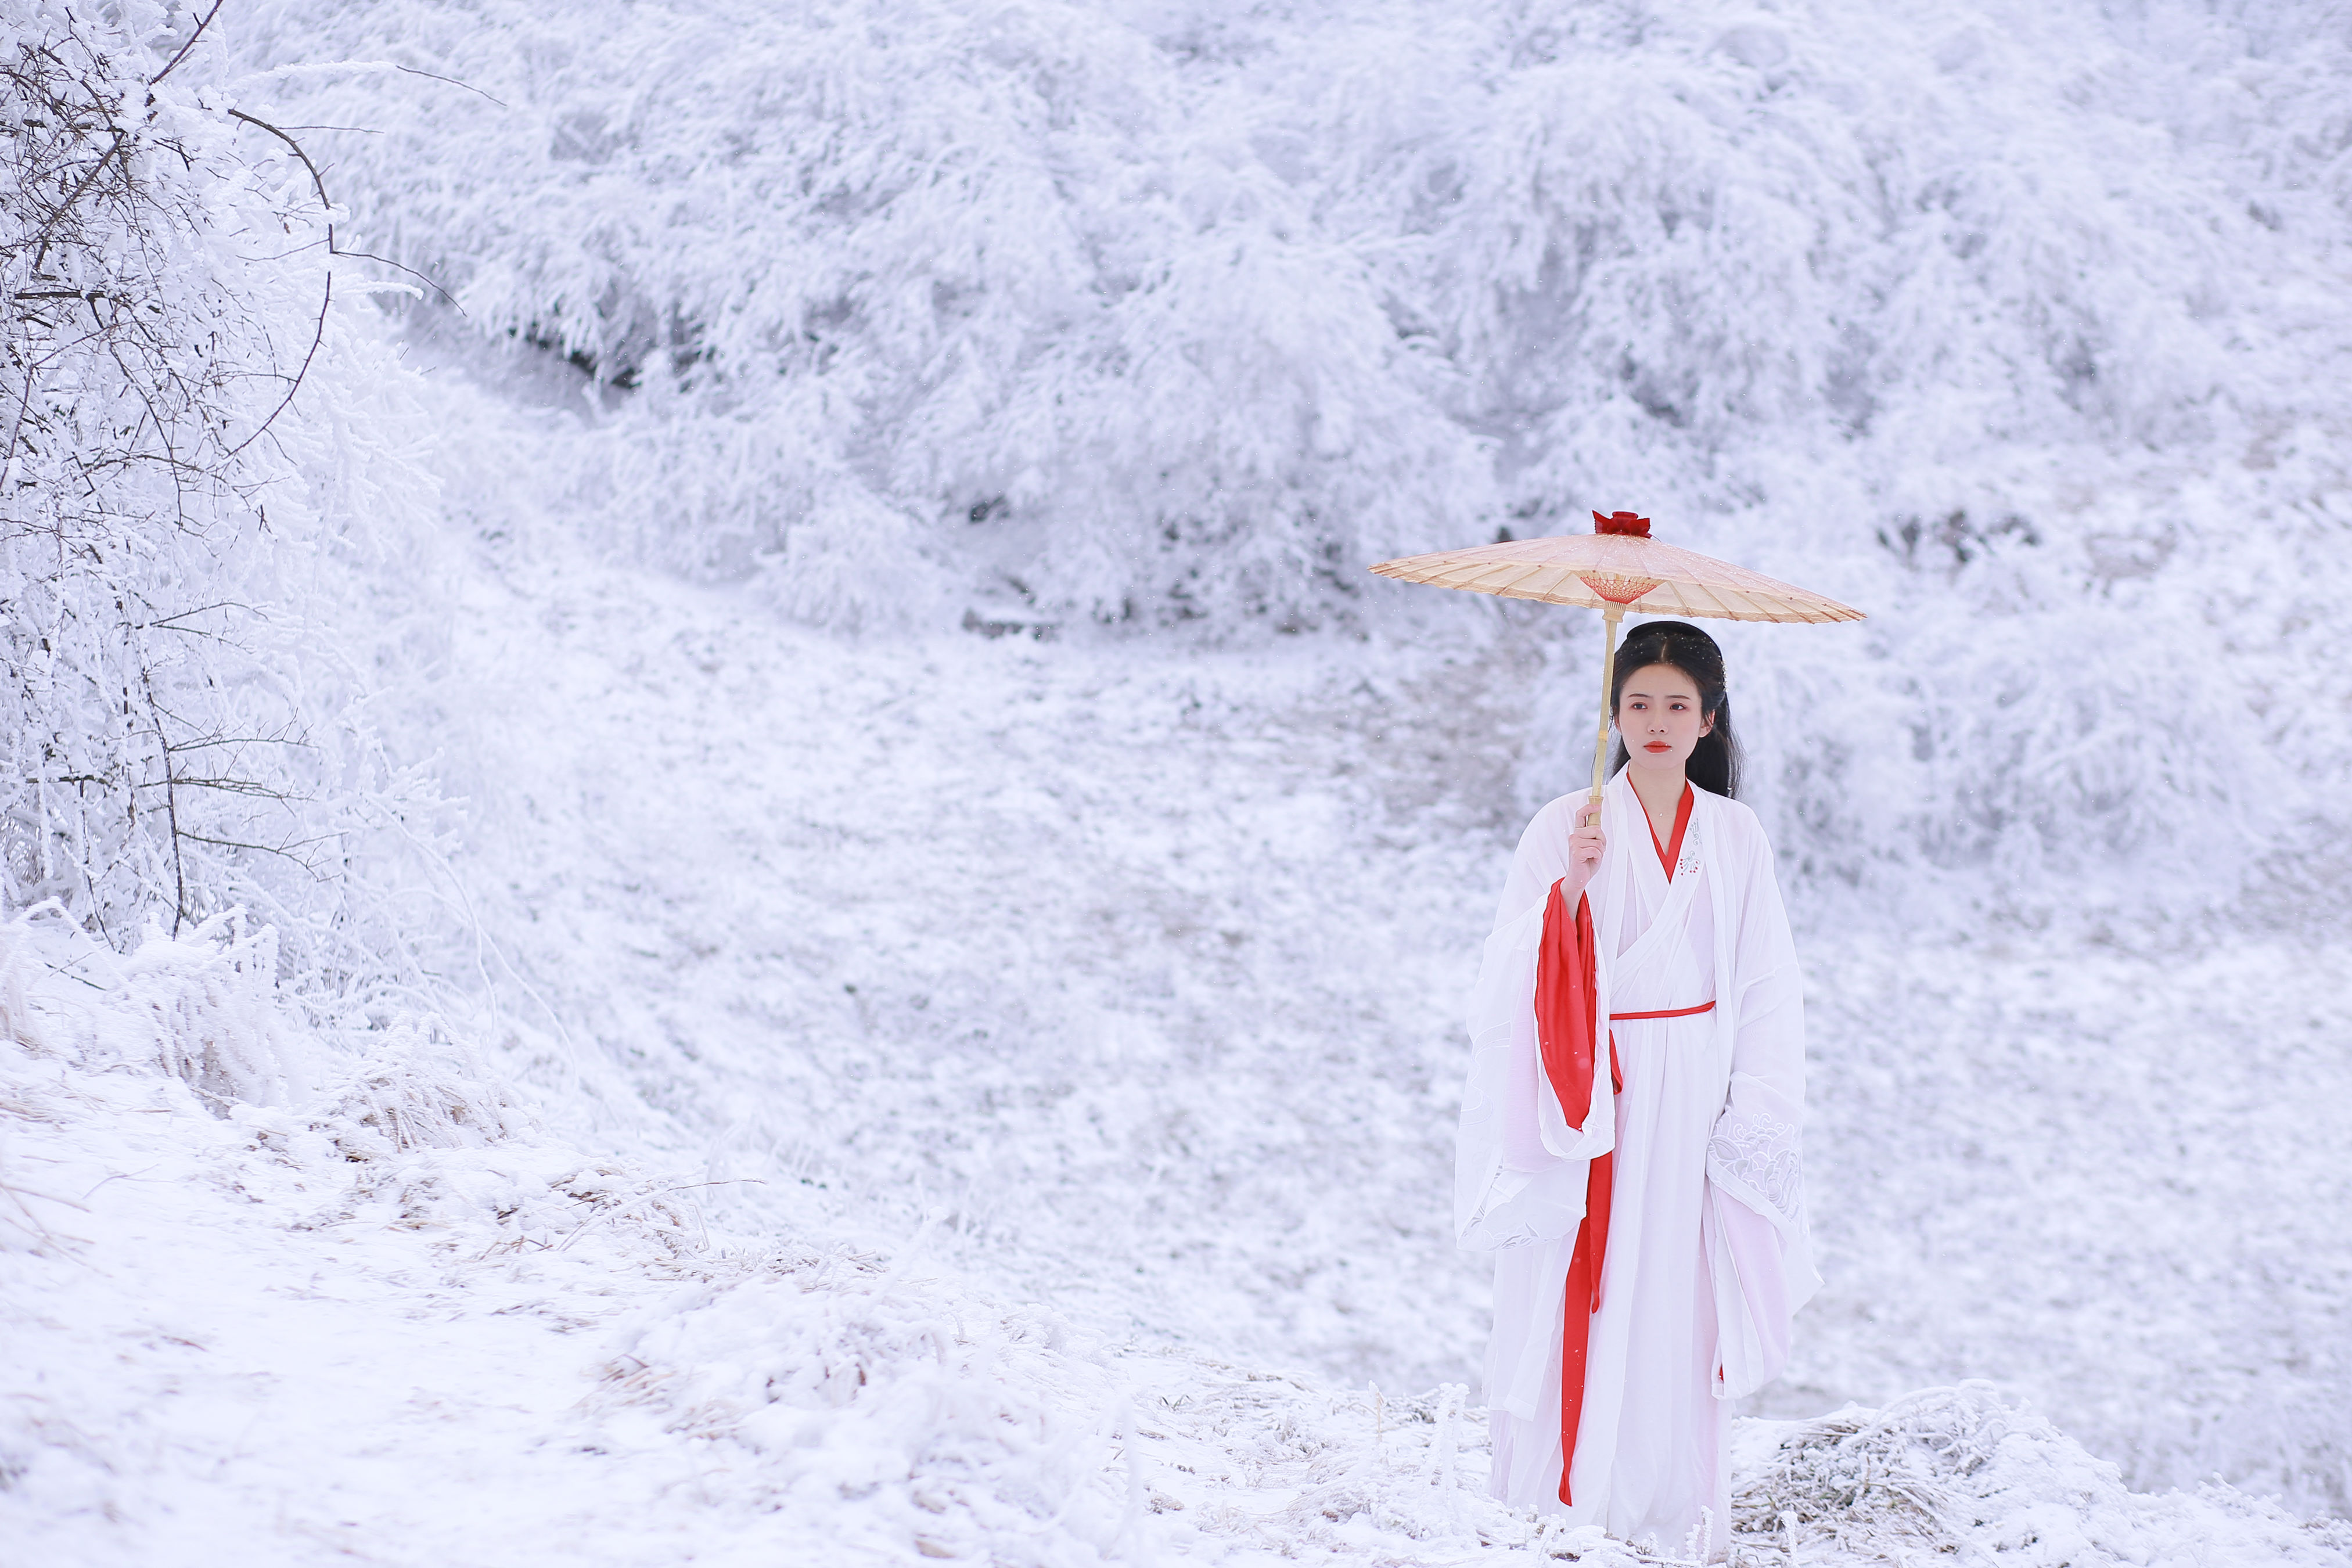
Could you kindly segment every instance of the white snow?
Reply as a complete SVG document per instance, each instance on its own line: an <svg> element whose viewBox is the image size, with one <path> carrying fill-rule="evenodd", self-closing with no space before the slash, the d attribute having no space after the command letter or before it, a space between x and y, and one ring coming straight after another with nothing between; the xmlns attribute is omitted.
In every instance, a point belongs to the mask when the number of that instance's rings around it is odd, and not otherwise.
<svg viewBox="0 0 2352 1568"><path fill-rule="evenodd" d="M2347 352L2343 40L2319 10L1641 6L507 5L251 5L174 79L176 113L235 104L315 132L353 239L443 277L470 311L348 310L285 462L310 509L236 566L273 626L259 666L335 735L304 802L349 858L317 885L227 858L259 913L103 949L54 909L0 910L0 1563L527 1563L1630 1560L1622 1543L1544 1532L1483 1499L1482 1276L1444 1235L1459 1010L1512 834L1576 773L1594 648L1577 617L1357 584L1372 557L1637 500L1671 532L1864 603L1868 632L1735 627L1724 638L1811 973L1816 1097L1808 1169L1828 1289L1799 1322L1797 1364L1742 1425L1735 1549L1749 1563L2345 1563L2352 1492L2352 1053L2343 974Z"/></svg>
<svg viewBox="0 0 2352 1568"><path fill-rule="evenodd" d="M801 1192L765 1205L764 1233L733 1235L709 1223L703 1197L716 1189L678 1169L584 1155L538 1128L479 1136L481 1122L511 1118L510 1095L446 1047L342 1064L345 1084L304 1109L234 1104L209 1113L202 1053L317 1051L240 963L254 939L155 936L127 964L59 930L59 921L22 918L5 929L5 1299L14 1352L0 1373L0 1521L16 1561L75 1563L1443 1562L1574 1555L1592 1563L1631 1563L1624 1548L1590 1532L1538 1529L1483 1496L1483 1421L1459 1384L1408 1398L1234 1364L1177 1342L1109 1337L974 1281L934 1246L933 1226L886 1251L864 1247ZM1749 1422L1741 1435L1738 1549L1822 1563L1955 1559L2020 1564L2324 1563L2352 1548L2343 1526L2304 1523L2225 1487L2153 1498L2126 1491L2114 1468L1979 1384L1807 1422ZM385 1107L450 1099L507 1108L461 1118L386 1115ZM156 1043L178 1051L178 1072L140 1059Z"/></svg>

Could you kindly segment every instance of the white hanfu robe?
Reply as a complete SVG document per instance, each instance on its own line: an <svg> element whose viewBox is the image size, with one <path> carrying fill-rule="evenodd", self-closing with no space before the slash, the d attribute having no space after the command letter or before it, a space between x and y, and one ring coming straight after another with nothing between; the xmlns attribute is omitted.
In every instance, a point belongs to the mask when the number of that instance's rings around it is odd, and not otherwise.
<svg viewBox="0 0 2352 1568"><path fill-rule="evenodd" d="M1542 1063L1535 1010L1537 960L1549 890L1564 874L1580 793L1543 807L1521 838L1487 946L1469 1018L1473 1054L1457 1146L1456 1227L1464 1247L1498 1249L1486 1388L1493 1437L1495 1496L1680 1554L1703 1521L1719 1555L1727 1530L1726 1404L1774 1378L1787 1361L1790 1317L1815 1289L1798 1163L1803 1091L1801 980L1767 839L1748 807L1698 789L1671 880L1645 811L1622 773L1605 788L1601 820L1607 848L1589 885L1599 1017L1717 1005L1692 1016L1602 1023L1623 1081L1613 1094L1605 1050L1586 1104L1563 1105ZM1614 1152L1613 1183L1597 1308L1592 1310L1568 1507L1560 1503L1563 1299L1593 1157Z"/></svg>

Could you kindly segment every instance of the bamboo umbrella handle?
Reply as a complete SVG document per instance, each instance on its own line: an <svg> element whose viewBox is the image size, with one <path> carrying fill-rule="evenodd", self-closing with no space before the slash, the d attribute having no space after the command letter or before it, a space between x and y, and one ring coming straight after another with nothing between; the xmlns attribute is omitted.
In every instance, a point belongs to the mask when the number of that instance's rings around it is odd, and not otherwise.
<svg viewBox="0 0 2352 1568"><path fill-rule="evenodd" d="M1601 680L1601 706L1595 747L1590 804L1596 808L1601 805L1606 775L1607 746L1612 719L1612 699L1613 695L1613 668L1617 645L1617 629L1624 613L1624 605L1612 603L1604 609L1604 654Z"/></svg>

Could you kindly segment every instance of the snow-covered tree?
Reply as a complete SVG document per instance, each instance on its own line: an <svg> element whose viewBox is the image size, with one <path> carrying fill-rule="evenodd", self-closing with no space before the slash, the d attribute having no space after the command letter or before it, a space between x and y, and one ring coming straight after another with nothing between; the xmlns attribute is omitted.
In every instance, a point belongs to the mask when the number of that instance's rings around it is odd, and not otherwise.
<svg viewBox="0 0 2352 1568"><path fill-rule="evenodd" d="M347 873L388 835L419 781L376 746L364 707L372 673L360 664L379 620L356 639L334 624L360 593L351 567L415 518L421 481L399 453L399 392L385 355L352 338L343 311L372 285L337 258L328 187L296 138L207 89L196 16L15 0L0 8L0 574L7 678L0 686L0 903L14 909L51 899L117 944L242 903L279 924L288 963L331 994L373 984L393 967L388 930L354 941L368 897Z"/></svg>

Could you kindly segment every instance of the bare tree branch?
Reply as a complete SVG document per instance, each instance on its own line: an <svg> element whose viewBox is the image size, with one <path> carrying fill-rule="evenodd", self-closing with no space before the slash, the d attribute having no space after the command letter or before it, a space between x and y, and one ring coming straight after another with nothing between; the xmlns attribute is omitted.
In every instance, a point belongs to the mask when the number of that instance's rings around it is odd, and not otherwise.
<svg viewBox="0 0 2352 1568"><path fill-rule="evenodd" d="M149 79L146 85L151 89L159 83L173 70L191 51L225 5L226 0L215 0L215 5L199 21L188 39L163 68Z"/></svg>
<svg viewBox="0 0 2352 1568"><path fill-rule="evenodd" d="M233 107L226 111L233 118L257 127L277 137L289 147L310 174L322 207L331 213L332 207L320 172L299 142L286 131ZM332 229L331 224L328 230L331 250L332 247Z"/></svg>
<svg viewBox="0 0 2352 1568"><path fill-rule="evenodd" d="M398 65L396 68L406 74L415 75L448 84L477 94L502 109L510 107L485 90L460 80L415 68Z"/></svg>
<svg viewBox="0 0 2352 1568"><path fill-rule="evenodd" d="M316 331L312 342L284 396L277 406L254 432L224 456L227 458L235 458L268 429L290 404L299 391L321 343L331 300L333 277L331 271L327 278Z"/></svg>

